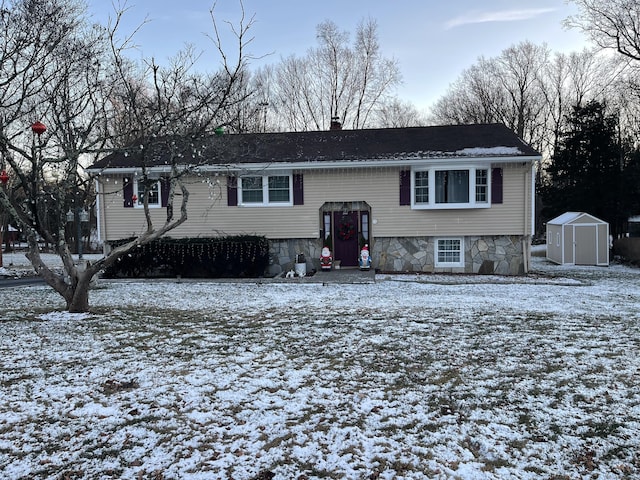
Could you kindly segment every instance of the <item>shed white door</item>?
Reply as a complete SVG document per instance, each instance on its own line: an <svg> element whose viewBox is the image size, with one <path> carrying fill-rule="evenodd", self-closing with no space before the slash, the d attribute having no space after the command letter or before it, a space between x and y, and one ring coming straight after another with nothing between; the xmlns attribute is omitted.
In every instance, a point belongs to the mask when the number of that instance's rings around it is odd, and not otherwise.
<svg viewBox="0 0 640 480"><path fill-rule="evenodd" d="M586 225L584 226L576 225L574 233L574 245L575 265L597 265L597 227L594 225Z"/></svg>

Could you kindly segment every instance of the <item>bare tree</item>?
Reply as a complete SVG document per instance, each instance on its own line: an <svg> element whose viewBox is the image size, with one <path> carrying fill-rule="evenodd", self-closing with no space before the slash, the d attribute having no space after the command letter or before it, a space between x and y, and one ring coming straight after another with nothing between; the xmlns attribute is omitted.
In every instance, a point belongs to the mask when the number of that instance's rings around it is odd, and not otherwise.
<svg viewBox="0 0 640 480"><path fill-rule="evenodd" d="M394 98L384 102L376 109L375 114L376 119L375 126L382 128L400 128L426 125L426 119L423 114L419 112L413 103L409 102L405 102L397 98Z"/></svg>
<svg viewBox="0 0 640 480"><path fill-rule="evenodd" d="M7 171L10 181L0 193L0 204L26 235L29 245L28 256L37 272L71 304L74 288L70 280L77 272L65 237L66 219L65 210L79 203L88 190L88 177L82 174L81 160L88 154L101 148L105 141L106 121L104 102L113 80L103 54L107 44L104 30L90 25L84 17L84 4L74 0L16 0L2 2L0 17L4 36L0 48L1 90L0 150L2 157L2 170ZM44 264L40 255L39 238L52 245L61 256L67 275L57 274Z"/></svg>
<svg viewBox="0 0 640 480"><path fill-rule="evenodd" d="M499 56L492 58L480 57L477 63L466 69L434 106L431 119L435 123L503 123L544 154L546 158L551 158L566 117L574 107L592 100L614 99L622 91L616 86L634 76L626 63L589 49L579 52L551 54L546 46L535 46L527 41L504 50Z"/></svg>
<svg viewBox="0 0 640 480"><path fill-rule="evenodd" d="M614 94L608 103L618 108L620 124L632 129L631 137L637 137L638 127L637 113L638 108L637 103L640 96L640 69L640 4L635 0L572 0L579 8L579 13L566 19L565 24L570 27L577 28L588 35L600 48L613 50L621 54L620 58L629 63L618 66L615 78L616 85Z"/></svg>
<svg viewBox="0 0 640 480"><path fill-rule="evenodd" d="M578 28L589 35L600 47L614 49L621 54L633 60L640 60L640 4L635 0L570 0L579 7L580 11L577 15L568 18L566 22L567 26Z"/></svg>
<svg viewBox="0 0 640 480"><path fill-rule="evenodd" d="M436 101L431 114L433 123L445 124L493 123L503 121L501 112L506 101L505 93L498 87L493 77L496 68L493 60L480 57L477 63L464 70L461 75L449 88L446 94Z"/></svg>
<svg viewBox="0 0 640 480"><path fill-rule="evenodd" d="M497 59L498 75L496 79L508 97L509 101L506 105L507 109L505 110L506 124L512 128L520 138L524 138L533 143L537 143L539 119L544 107L541 101L540 82L539 72L548 64L549 50L545 45L539 46L529 42L522 42L514 46L507 48Z"/></svg>
<svg viewBox="0 0 640 480"><path fill-rule="evenodd" d="M554 152L566 118L575 106L579 107L592 100L603 100L607 98L615 98L616 94L613 89L614 85L619 83L624 76L625 65L621 62L617 61L606 56L602 56L592 49L585 49L579 52L556 53L541 72L542 84L542 91L547 112L547 121L545 139L543 143L542 151L548 154L548 158Z"/></svg>
<svg viewBox="0 0 640 480"><path fill-rule="evenodd" d="M183 178L191 172L182 159L184 146L212 134L214 129L229 120L226 115L245 95L240 88L247 66L247 35L253 20L245 21L244 10L239 24L232 29L237 36L236 55L232 60L223 50L213 9L211 15L213 32L211 39L223 65L218 72L207 76L194 71L195 54L188 46L163 68L152 59L138 66L125 55L131 46L131 35L119 40L118 31L124 10L118 11L108 28L90 25L83 14L84 6L80 0L2 0L1 27L8 40L0 45L2 80L0 139L3 167L11 172L12 185L0 192L0 204L27 234L29 248L28 257L36 270L65 300L68 311L81 312L89 309L89 285L94 275L137 246L157 239L186 220L189 193ZM169 199L166 222L155 226L149 211L148 195L143 201L147 229L132 241L112 250L109 255L93 263L80 264L74 261L65 233L67 214L82 211L89 206L86 198L77 192L86 192L92 181L84 167L96 155L117 150L130 152L134 149L142 158L142 182L151 185L144 160L162 150L168 152L170 160ZM62 260L64 272L53 271L40 256L39 236L50 243ZM9 190L22 190L27 201L19 203ZM174 197L181 198L178 214L174 215ZM193 168L198 161L194 151Z"/></svg>
<svg viewBox="0 0 640 480"><path fill-rule="evenodd" d="M317 26L318 47L310 49L304 57L291 56L284 58L276 65L259 71L256 77L256 85L268 89L268 94L263 90L261 102L268 105L274 121L279 122L276 128L297 131L327 129L336 117L346 126L353 128L362 128L376 124L376 109L384 103L401 80L397 61L382 57L378 40L376 23L371 19L361 21L356 30L355 42L350 46L348 33L340 30L334 22L326 21Z"/></svg>
<svg viewBox="0 0 640 480"><path fill-rule="evenodd" d="M540 72L547 65L549 53L546 46L537 46L528 42L522 42L503 51L498 57L490 58L480 57L477 63L463 72L458 80L450 87L448 92L436 102L432 112L432 118L435 123L488 123L497 122L505 124L526 141L538 148L542 137L541 126L544 122L544 105L542 98Z"/></svg>

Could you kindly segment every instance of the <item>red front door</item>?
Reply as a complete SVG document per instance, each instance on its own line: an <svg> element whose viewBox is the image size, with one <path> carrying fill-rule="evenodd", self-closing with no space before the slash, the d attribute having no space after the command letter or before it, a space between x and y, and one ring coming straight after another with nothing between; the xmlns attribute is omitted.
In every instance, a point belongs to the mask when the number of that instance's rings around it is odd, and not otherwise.
<svg viewBox="0 0 640 480"><path fill-rule="evenodd" d="M340 260L342 266L358 266L359 244L359 216L357 211L353 211L346 213L337 211L333 212L334 238L334 260Z"/></svg>

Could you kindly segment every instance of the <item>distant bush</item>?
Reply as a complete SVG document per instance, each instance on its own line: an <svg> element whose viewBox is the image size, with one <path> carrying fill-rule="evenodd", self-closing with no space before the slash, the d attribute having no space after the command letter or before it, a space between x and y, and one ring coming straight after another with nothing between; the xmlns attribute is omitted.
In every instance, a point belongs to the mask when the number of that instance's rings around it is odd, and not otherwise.
<svg viewBox="0 0 640 480"><path fill-rule="evenodd" d="M124 256L104 271L103 276L107 278L168 278L180 276L184 278L224 278L261 277L268 265L268 240L263 236L231 236L229 237L203 238L186 238L182 239L164 238L138 247ZM115 248L133 239L123 239L110 244Z"/></svg>
<svg viewBox="0 0 640 480"><path fill-rule="evenodd" d="M625 238L615 239L613 246L613 254L622 258L626 261L635 265L640 265L640 238L636 237L623 237Z"/></svg>

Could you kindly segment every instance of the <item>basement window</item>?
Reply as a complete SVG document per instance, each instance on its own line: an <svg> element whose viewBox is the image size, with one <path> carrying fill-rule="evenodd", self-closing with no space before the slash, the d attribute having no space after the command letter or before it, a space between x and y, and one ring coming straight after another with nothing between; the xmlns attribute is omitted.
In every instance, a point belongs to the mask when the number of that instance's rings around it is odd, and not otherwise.
<svg viewBox="0 0 640 480"><path fill-rule="evenodd" d="M435 241L435 267L464 267L463 242L463 238L437 238Z"/></svg>

